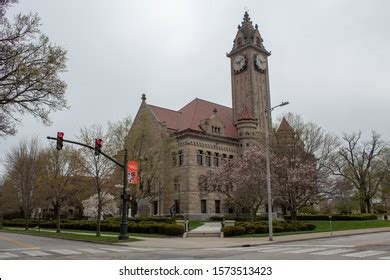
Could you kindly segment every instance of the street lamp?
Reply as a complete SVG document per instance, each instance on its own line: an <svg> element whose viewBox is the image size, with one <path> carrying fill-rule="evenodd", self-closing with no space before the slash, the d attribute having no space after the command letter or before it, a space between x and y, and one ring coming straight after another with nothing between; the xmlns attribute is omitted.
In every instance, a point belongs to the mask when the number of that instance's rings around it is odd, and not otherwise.
<svg viewBox="0 0 390 280"><path fill-rule="evenodd" d="M273 232L272 219L273 221L272 214L272 204L271 185L270 164L270 159L269 138L269 128L268 126L271 119L271 113L275 108L284 106L289 104L289 102L282 102L282 103L278 105L265 110L266 118L265 126L266 142L266 168L267 174L266 178L267 182L267 193L268 211L268 215L269 237L269 241L273 241Z"/></svg>

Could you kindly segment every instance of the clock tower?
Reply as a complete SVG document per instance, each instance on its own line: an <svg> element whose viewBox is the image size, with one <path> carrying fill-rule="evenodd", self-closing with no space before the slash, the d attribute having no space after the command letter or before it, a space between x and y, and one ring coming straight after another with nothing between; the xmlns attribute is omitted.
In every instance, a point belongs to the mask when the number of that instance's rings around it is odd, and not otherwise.
<svg viewBox="0 0 390 280"><path fill-rule="evenodd" d="M231 60L232 105L233 109L233 121L238 131L240 143L243 147L251 145L251 143L258 141L258 138L262 136L265 130L266 113L266 109L270 107L269 75L268 68L268 57L270 54L263 45L263 40L259 32L257 24L253 25L247 12L245 12L241 25L238 25L238 30L234 40L233 48L227 55ZM271 120L268 120L269 127L271 127Z"/></svg>

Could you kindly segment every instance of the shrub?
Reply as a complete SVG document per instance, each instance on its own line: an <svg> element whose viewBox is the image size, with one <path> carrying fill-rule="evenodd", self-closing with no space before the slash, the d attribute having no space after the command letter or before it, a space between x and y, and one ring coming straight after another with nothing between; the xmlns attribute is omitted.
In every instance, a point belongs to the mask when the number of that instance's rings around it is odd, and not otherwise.
<svg viewBox="0 0 390 280"><path fill-rule="evenodd" d="M273 231L276 232L285 232L298 231L313 230L315 229L315 225L311 224L305 224L304 222L300 221L273 221ZM245 232L245 234L262 233L268 233L268 224L265 222L261 221L259 222L238 222L237 221L236 226L244 228Z"/></svg>
<svg viewBox="0 0 390 280"><path fill-rule="evenodd" d="M182 215L175 215L174 219L177 220L183 220L186 218Z"/></svg>
<svg viewBox="0 0 390 280"><path fill-rule="evenodd" d="M160 222L160 219L142 219L130 220L128 223L128 232L133 233L146 233L161 234L165 235L174 236L182 235L184 232L183 226L173 223L171 219L169 222L170 223ZM61 229L96 231L96 221L76 220L61 220ZM104 231L119 232L120 227L120 223L118 219L108 219L101 222L101 230ZM12 220L4 220L3 225L8 226L25 227L25 219L14 219ZM40 220L40 227L45 228L56 228L56 220L46 221L48 220ZM30 227L34 227L38 226L38 220L30 220Z"/></svg>
<svg viewBox="0 0 390 280"><path fill-rule="evenodd" d="M224 217L218 216L213 216L209 218L209 221L223 221L224 219Z"/></svg>
<svg viewBox="0 0 390 280"><path fill-rule="evenodd" d="M269 218L266 216L257 216L253 218L251 215L239 215L229 214L224 216L225 220L245 221L265 221Z"/></svg>
<svg viewBox="0 0 390 280"><path fill-rule="evenodd" d="M230 236L234 236L241 235L245 234L245 228L241 226L229 226L224 228L224 236L228 237Z"/></svg>

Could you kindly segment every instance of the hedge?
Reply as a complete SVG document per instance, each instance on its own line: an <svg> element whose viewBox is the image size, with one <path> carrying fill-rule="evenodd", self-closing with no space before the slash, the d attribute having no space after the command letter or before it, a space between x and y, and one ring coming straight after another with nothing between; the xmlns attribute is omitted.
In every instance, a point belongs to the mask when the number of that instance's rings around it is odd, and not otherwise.
<svg viewBox="0 0 390 280"><path fill-rule="evenodd" d="M235 226L227 227L224 228L224 236L230 236L246 234L251 234L268 233L268 224L264 222L237 222ZM306 224L300 221L273 221L273 232L282 232L301 231L314 230L316 226L312 224Z"/></svg>
<svg viewBox="0 0 390 280"><path fill-rule="evenodd" d="M266 216L258 216L254 217L250 215L240 215L228 214L230 215L225 215L224 218L226 220L244 221L267 221L268 217Z"/></svg>
<svg viewBox="0 0 390 280"><path fill-rule="evenodd" d="M366 214L346 215L340 215L336 214L338 215L301 215L297 216L297 220L324 220L329 221L329 216L331 216L331 219L335 221L342 221L363 220L376 220L378 216L371 214ZM283 218L285 218L285 220L291 220L291 217L288 216Z"/></svg>
<svg viewBox="0 0 390 280"><path fill-rule="evenodd" d="M224 217L218 216L211 216L209 219L209 221L223 221L224 219Z"/></svg>
<svg viewBox="0 0 390 280"><path fill-rule="evenodd" d="M240 226L229 226L224 228L224 235L225 237L241 235L245 234L245 228Z"/></svg>
<svg viewBox="0 0 390 280"><path fill-rule="evenodd" d="M184 234L184 226L176 224L171 221L167 223L154 221L152 219L144 220L139 219L135 220L131 219L128 223L128 233L149 233L167 235L172 236L176 236ZM61 228L64 229L96 231L96 221L76 220L61 220ZM101 221L101 230L104 231L119 232L120 226L120 222L114 219L109 219ZM39 221L35 219L30 221L30 227L37 227L39 223L41 228L56 228L56 220L46 221L48 220L43 220ZM8 226L25 227L25 219L14 219L12 220L4 220L3 225Z"/></svg>

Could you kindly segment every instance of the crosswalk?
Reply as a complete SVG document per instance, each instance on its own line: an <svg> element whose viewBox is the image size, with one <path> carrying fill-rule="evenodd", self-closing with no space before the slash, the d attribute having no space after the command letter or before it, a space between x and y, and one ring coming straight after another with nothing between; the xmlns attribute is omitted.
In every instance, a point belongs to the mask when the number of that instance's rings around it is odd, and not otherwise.
<svg viewBox="0 0 390 280"><path fill-rule="evenodd" d="M232 251L230 252L245 253L271 254L275 253L280 254L287 254L298 255L302 254L307 255L316 255L320 257L322 256L326 257L327 256L335 258L339 257L342 259L365 259L363 258L371 259L390 260L390 251L363 250L349 246L327 245L266 245L264 246L240 247L216 248L209 248L203 249L204 251L225 252Z"/></svg>
<svg viewBox="0 0 390 280"><path fill-rule="evenodd" d="M168 251L172 249L168 248L146 248L130 247L110 246L112 247L92 248L88 248L66 249L62 248L58 249L51 249L29 248L21 248L17 250L10 249L8 250L0 250L0 260L12 259L23 258L31 258L39 257L43 259L56 255L69 256L75 255L90 254L107 254L128 252L132 252L161 251Z"/></svg>
<svg viewBox="0 0 390 280"><path fill-rule="evenodd" d="M246 247L232 247L214 248L194 249L200 252L212 251L218 254L226 252L235 252L237 255L249 253L262 254L290 254L294 256L305 255L305 259L309 255L317 256L317 258L324 257L331 257L334 259L369 259L390 260L390 251L364 250L350 246L324 245L279 245L270 245ZM24 248L4 250L0 250L0 260L15 259L34 259L32 258L48 259L54 257L69 257L74 256L79 258L86 254L95 255L98 259L98 255L130 252L139 253L162 251L166 253L178 250L171 248L151 248L139 247L117 246L103 246L102 247L86 248L49 248L45 249L39 248Z"/></svg>

